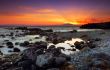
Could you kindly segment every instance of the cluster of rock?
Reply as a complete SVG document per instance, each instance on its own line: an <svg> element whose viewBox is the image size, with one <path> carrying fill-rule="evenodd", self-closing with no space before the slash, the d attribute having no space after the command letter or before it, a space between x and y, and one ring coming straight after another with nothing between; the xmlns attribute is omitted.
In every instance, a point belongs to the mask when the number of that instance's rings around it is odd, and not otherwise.
<svg viewBox="0 0 110 70"><path fill-rule="evenodd" d="M61 48L57 48L53 45L54 46L50 46L47 50L47 44L46 46L42 44L39 45L37 45L34 47L29 48L23 51L19 57L18 56L16 60L15 58L13 62L12 60L14 59L10 58L8 58L12 61L7 65L4 65L4 63L0 64L1 68L0 66L0 70L66 70L70 69L72 70L76 67L70 63L71 57L66 55L62 53L61 52ZM9 61L4 61L7 62Z"/></svg>
<svg viewBox="0 0 110 70"><path fill-rule="evenodd" d="M28 49L24 50L22 53L21 52L19 56L17 55L16 59L9 58L10 62L8 65L10 66L5 65L5 66L4 68L4 63L8 62L9 61L4 61L5 62L1 64L1 68L0 70L5 70L3 69L8 70L76 70L76 67L74 63L73 65L71 61L72 57L71 55L67 55L61 52L63 51L60 50L65 50L65 48L63 47L57 47L53 45L52 45L48 47L46 46L49 45L45 42L35 42L34 44L30 44L28 41L26 41L23 43L21 44L23 45L19 44L24 47L28 47ZM67 50L76 51L76 49L81 50L88 47L91 48L96 48L92 46L94 46L90 41L88 42L80 42L76 41L74 44L74 47L72 44L71 48L72 46L72 49L69 49ZM13 43L12 42L8 42L6 43L9 48L14 48L12 47L13 45ZM16 50L18 53L19 51L19 49L15 48L13 49ZM13 56L11 55L10 57L15 57L15 55ZM2 61L4 60L0 60ZM15 61L12 61L13 60Z"/></svg>

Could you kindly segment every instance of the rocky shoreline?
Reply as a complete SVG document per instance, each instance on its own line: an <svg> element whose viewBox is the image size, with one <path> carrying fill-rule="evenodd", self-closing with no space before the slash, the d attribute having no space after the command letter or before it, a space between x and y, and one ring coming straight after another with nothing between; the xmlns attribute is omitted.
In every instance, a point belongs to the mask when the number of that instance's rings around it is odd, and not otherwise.
<svg viewBox="0 0 110 70"><path fill-rule="evenodd" d="M5 43L8 48L11 48L11 51L8 51L13 53L5 55L0 51L0 70L109 70L110 68L110 56L109 54L110 50L110 45L106 46L105 46L108 41L109 43L110 41L108 39L106 43L103 41L105 41L108 36L106 36L106 33L108 33L103 31L101 32L92 32L88 33L88 32L83 33L79 33L75 31L76 32L68 32L62 33L56 32L52 32L52 30L49 30L43 31L39 29L33 29L28 31L23 29L23 33L18 35L21 36L31 35L35 35L39 34L41 36L45 36L46 40L45 41L41 41L32 43L29 41L25 41L21 43L17 42L15 44L17 45L14 45L14 43L8 40L5 40L6 43ZM56 46L60 43L64 43L66 40L70 40L73 38L80 38L84 40L82 41L75 41L72 45L71 43L66 43L67 46L67 44L70 46L69 48L61 46ZM14 46L19 45L25 48L27 48L23 50L23 51L16 47ZM10 33L10 37L14 37L11 39L16 39L16 36L13 35L13 33ZM70 54L66 54L63 52L73 52ZM93 37L94 34L99 34L95 37ZM1 37L5 37L7 35L1 35ZM35 37L35 39L39 39L39 37ZM100 44L104 42L105 44L105 45ZM51 45L49 45L49 43L54 43ZM5 46L0 46L0 48L4 47Z"/></svg>

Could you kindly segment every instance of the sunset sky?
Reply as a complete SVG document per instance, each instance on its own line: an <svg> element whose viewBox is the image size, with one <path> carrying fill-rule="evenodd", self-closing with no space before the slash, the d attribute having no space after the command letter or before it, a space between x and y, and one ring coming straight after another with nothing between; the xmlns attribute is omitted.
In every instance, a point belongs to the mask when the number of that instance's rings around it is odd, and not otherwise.
<svg viewBox="0 0 110 70"><path fill-rule="evenodd" d="M110 0L0 0L0 25L61 25L59 24L69 23L73 24L80 25L93 22L101 22L110 21Z"/></svg>

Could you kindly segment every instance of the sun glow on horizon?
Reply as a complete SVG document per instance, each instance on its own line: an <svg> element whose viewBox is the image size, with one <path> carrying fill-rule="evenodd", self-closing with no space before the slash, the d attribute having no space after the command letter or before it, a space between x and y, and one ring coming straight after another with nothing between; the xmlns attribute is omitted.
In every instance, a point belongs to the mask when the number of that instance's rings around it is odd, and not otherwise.
<svg viewBox="0 0 110 70"><path fill-rule="evenodd" d="M79 25L80 23L76 21L72 22L68 22L71 24L75 25Z"/></svg>

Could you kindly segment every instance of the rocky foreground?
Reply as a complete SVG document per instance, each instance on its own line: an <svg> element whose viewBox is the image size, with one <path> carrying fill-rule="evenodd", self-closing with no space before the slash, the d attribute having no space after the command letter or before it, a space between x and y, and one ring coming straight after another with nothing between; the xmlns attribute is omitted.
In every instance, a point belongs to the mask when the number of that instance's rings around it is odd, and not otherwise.
<svg viewBox="0 0 110 70"><path fill-rule="evenodd" d="M75 46L70 46L73 47L77 48L75 49L69 49L67 50L77 51L75 50L77 49L80 50L80 52L74 54L68 55L67 55L63 53L62 54L62 50L65 50L65 48L61 47L57 47L57 48L53 45L52 45L48 47L47 46L47 45L43 43L39 43L39 45L33 46L32 46L22 52L17 52L13 54L9 55L3 55L1 51L0 56L0 70L110 70L110 56L108 52L109 52L110 47L101 47L103 48L98 47L92 43L90 42L85 42L87 43L81 42L75 42Z"/></svg>
<svg viewBox="0 0 110 70"><path fill-rule="evenodd" d="M79 42L77 40L74 44L73 46L72 44L70 49L66 49L65 47L56 47L55 44L62 42L64 42L66 38L58 35L54 33L46 33L45 35L47 36L46 41L47 42L40 42L30 43L26 41L18 45L28 48L22 51L18 48L16 48L14 47L12 42L8 42L5 44L9 47L7 48L13 48L13 51L9 51L11 52L15 52L9 55L4 55L0 50L0 70L110 70L110 43L109 45L110 40L109 38L105 39L98 38L92 39L88 39L88 35L84 35L80 37L86 37L87 40ZM68 54L62 53L66 51L68 51L67 50L75 53L67 55ZM48 46L48 43L51 42L55 45L52 45ZM43 35L44 33L44 32L40 34ZM105 35L103 32L103 36ZM2 46L0 46L0 47L4 47ZM76 51L79 50L78 52ZM18 44L17 42L16 44Z"/></svg>

